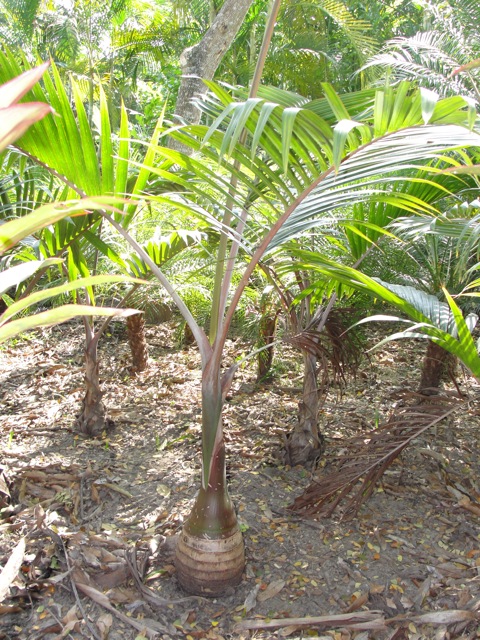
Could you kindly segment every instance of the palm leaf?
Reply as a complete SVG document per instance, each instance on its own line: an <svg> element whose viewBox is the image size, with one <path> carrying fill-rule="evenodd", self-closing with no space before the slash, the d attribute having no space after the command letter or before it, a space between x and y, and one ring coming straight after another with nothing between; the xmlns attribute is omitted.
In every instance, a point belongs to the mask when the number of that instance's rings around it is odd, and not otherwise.
<svg viewBox="0 0 480 640"><path fill-rule="evenodd" d="M105 95L100 91L100 149L98 153L94 132L85 111L81 93L76 82L71 80L74 105L70 102L65 85L56 67L52 63L52 76L45 74L43 88L38 85L34 87L30 95L40 101L49 102L59 117L44 120L25 133L19 145L20 149L28 153L33 160L39 162L81 196L97 196L117 194L123 196L128 192L128 169L133 151L128 141L129 135L128 120L125 109L121 108L120 142L116 151L112 142L112 129ZM143 167L133 181L132 194L142 195L155 157L155 146L163 129L161 119L156 127L143 161ZM30 66L25 56L18 62L11 51L0 52L0 82L17 75L21 64L25 69ZM122 219L124 224L129 224L137 206L138 201L122 205L126 214Z"/></svg>
<svg viewBox="0 0 480 640"><path fill-rule="evenodd" d="M8 306L7 310L0 315L0 327L7 322L12 322L11 318L29 308L51 298L82 288L101 285L125 283L146 284L146 281L141 279L118 275L104 275L100 276L91 276L68 282L62 285L42 290L29 295ZM3 273L0 273L0 285L3 290ZM49 266L43 263L42 267ZM17 267L12 267L11 271ZM42 261L46 263L49 261Z"/></svg>
<svg viewBox="0 0 480 640"><path fill-rule="evenodd" d="M109 197L87 198L80 200L72 200L65 202L54 203L45 205L25 216L5 223L0 226L0 256L24 238L36 232L46 226L54 224L59 220L67 216L85 216L85 212L97 210L107 210L118 211L114 204L121 204L124 202L116 198Z"/></svg>
<svg viewBox="0 0 480 640"><path fill-rule="evenodd" d="M20 264L0 272L0 296L11 288L16 287L22 282L29 278L38 270L49 266L53 264L57 264L62 262L62 260L58 258L53 258L46 260L36 260Z"/></svg>
<svg viewBox="0 0 480 640"><path fill-rule="evenodd" d="M405 407L397 408L389 420L375 429L342 442L342 452L329 456L326 469L318 476L314 480L301 495L296 498L290 509L305 515L321 514L328 517L343 504L343 516L349 518L355 516L361 506L370 496L381 477L408 445L426 431L439 423L463 406L465 401L443 395L430 398L428 404L406 403Z"/></svg>
<svg viewBox="0 0 480 640"><path fill-rule="evenodd" d="M297 251L296 254L300 262L295 267L319 272L324 276L331 277L357 290L384 301L396 308L412 320L402 320L410 325L407 329L389 336L377 346L391 340L402 338L428 338L434 341L447 351L457 356L471 371L476 377L480 377L480 359L466 321L453 300L446 291L447 304L440 301L436 297L409 286L387 284L372 278L355 269L334 262L322 256L308 252ZM401 318L386 316L372 316L359 322L390 320L398 322ZM472 315L469 319L471 326L475 324L477 318Z"/></svg>
<svg viewBox="0 0 480 640"><path fill-rule="evenodd" d="M0 327L0 342L3 342L27 331L42 327L46 327L61 323L79 316L90 316L125 317L137 313L137 310L104 308L100 308L86 305L64 305L51 310L42 312L9 322Z"/></svg>

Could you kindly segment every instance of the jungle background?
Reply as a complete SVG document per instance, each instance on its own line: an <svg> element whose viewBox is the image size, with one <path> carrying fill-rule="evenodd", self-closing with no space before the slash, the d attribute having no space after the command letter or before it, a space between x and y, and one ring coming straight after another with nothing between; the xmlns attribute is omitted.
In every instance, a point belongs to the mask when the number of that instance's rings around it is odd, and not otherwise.
<svg viewBox="0 0 480 640"><path fill-rule="evenodd" d="M4 148L0 159L0 402L2 422L0 638L259 638L282 637L369 638L478 638L479 495L477 391L480 369L476 339L479 248L478 148L479 9L475 2L293 2L286 0L115 2L0 1L0 82L4 84L47 59L51 65L25 98L53 106L53 111ZM208 539L215 529L222 544L234 530L244 540L224 584L219 573L221 549L212 552L213 573L202 583L189 565L191 549L178 547L192 534L192 522ZM12 102L0 92L0 114L6 123Z"/></svg>

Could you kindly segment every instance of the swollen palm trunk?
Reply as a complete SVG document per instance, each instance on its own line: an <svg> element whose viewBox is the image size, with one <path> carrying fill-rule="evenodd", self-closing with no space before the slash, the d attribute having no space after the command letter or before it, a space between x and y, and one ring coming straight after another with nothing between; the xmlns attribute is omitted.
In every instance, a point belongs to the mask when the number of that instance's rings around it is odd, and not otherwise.
<svg viewBox="0 0 480 640"><path fill-rule="evenodd" d="M225 593L226 588L236 586L241 579L245 563L243 538L238 526L235 512L226 488L225 479L200 490L193 508L180 536L176 552L176 566L179 583L187 592L198 595L217 596Z"/></svg>
<svg viewBox="0 0 480 640"><path fill-rule="evenodd" d="M180 536L176 551L176 566L179 583L187 592L198 595L215 596L225 593L227 587L234 587L240 582L245 564L243 537L239 529L235 512L227 490L225 456L221 419L221 399L217 395L217 402L204 388L203 443L203 459L202 484L191 513Z"/></svg>

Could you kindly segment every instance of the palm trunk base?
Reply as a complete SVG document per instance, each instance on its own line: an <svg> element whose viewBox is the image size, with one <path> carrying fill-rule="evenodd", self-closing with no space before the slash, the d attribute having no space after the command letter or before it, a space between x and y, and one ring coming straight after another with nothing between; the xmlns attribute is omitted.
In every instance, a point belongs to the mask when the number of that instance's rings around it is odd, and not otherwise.
<svg viewBox="0 0 480 640"><path fill-rule="evenodd" d="M320 403L317 375L317 361L315 356L308 352L303 352L304 366L303 398L299 403L298 421L294 429L285 438L285 462L291 466L302 465L308 465L316 461L325 450L324 438L320 431L318 418Z"/></svg>
<svg viewBox="0 0 480 640"><path fill-rule="evenodd" d="M234 531L229 536L216 539L210 539L191 534L184 529L180 536L176 551L176 563L178 581L186 592L196 595L215 597L224 594L227 588L236 586L240 583L245 564L243 536L236 526Z"/></svg>
<svg viewBox="0 0 480 640"><path fill-rule="evenodd" d="M433 341L429 341L425 357L423 361L421 377L419 388L420 393L427 395L433 395L438 394L442 379L447 376L445 374L450 373L452 378L454 377L455 362L455 357Z"/></svg>
<svg viewBox="0 0 480 640"><path fill-rule="evenodd" d="M91 437L97 437L101 435L104 430L113 424L108 419L106 415L106 409L102 399L103 393L100 386L99 373L99 361L87 350L85 356L85 382L86 390L80 413L77 417L75 423L75 429L82 434Z"/></svg>
<svg viewBox="0 0 480 640"><path fill-rule="evenodd" d="M304 466L314 462L325 452L325 444L323 435L317 429L312 430L298 426L286 436L284 445L285 449L285 462L293 467L299 465Z"/></svg>
<svg viewBox="0 0 480 640"><path fill-rule="evenodd" d="M145 323L143 314L135 314L127 317L127 331L129 344L132 356L132 363L131 372L142 372L147 368L148 360L148 348L145 335Z"/></svg>

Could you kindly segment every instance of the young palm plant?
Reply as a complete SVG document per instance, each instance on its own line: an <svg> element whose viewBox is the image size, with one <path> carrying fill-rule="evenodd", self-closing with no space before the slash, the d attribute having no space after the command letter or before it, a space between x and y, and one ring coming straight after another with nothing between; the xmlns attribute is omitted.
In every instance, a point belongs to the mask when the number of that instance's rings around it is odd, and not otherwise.
<svg viewBox="0 0 480 640"><path fill-rule="evenodd" d="M476 322L475 314L469 312L476 311L477 305L472 305L470 297L465 295L466 290L471 291L471 282L475 280L479 254L478 238L469 231L476 226L476 215L471 218L452 218L454 210L434 220L426 220L422 218L404 220L400 219L391 225L391 229L404 243L404 249L418 267L416 278L406 278L399 274L398 282L412 286L445 302L444 289L454 296L462 311L467 314L467 323L471 331ZM433 393L439 386L442 378L451 366L447 352L434 341L429 340L422 368L419 389L426 393ZM463 202L462 213L469 210L468 204Z"/></svg>
<svg viewBox="0 0 480 640"><path fill-rule="evenodd" d="M37 83L46 71L48 63L26 71L0 87L0 151L24 134L28 128L52 112L51 106L43 102L18 104L19 100ZM65 291L72 290L81 286L92 286L96 279L90 279L29 296L20 302L9 305L7 309L0 314L0 343L30 329L52 325L69 319L83 313L93 314L91 308L86 309L78 305L66 305L48 312L24 315L29 307ZM2 224L0 235L0 257L12 251L19 242L48 225L54 224L69 214L74 216L88 208L93 209L98 208L99 203L91 200L79 203L73 202L46 205L23 217ZM15 287L39 270L59 262L59 260L52 260L35 261L10 267L0 272L0 296L13 287ZM103 309L103 315L128 315L135 312L125 310ZM111 208L110 203L106 200L99 206ZM21 312L23 317L15 318ZM113 278L106 278L111 282Z"/></svg>
<svg viewBox="0 0 480 640"><path fill-rule="evenodd" d="M434 209L429 203L395 188L400 178L416 180L418 166L424 166L453 150L480 144L480 136L460 126L422 125L422 120L434 119L466 122L465 101L428 105L419 93L402 92L393 112L387 110L383 93L377 97L375 126L363 125L344 117L332 128L326 120L307 108L286 108L258 97L236 104L224 90L216 89L226 105L211 127L193 126L172 134L202 155L199 159L165 148L157 147L156 152L178 168L168 171L151 169L179 186L175 195L161 197L161 203L192 212L220 232L224 240L220 248L209 335L198 325L173 286L160 270L149 265L169 293L190 327L199 347L202 363L202 473L200 490L179 540L176 561L179 581L188 591L212 595L239 581L243 567L243 544L226 484L222 408L239 362L227 367L223 362L225 341L238 303L260 261L268 263L285 243L315 228L331 228L333 212L362 201L388 203L399 210ZM333 90L328 89L329 113L335 120L335 108L349 116L344 104ZM147 262L147 257L120 224L104 214ZM238 255L248 262L236 286L232 286L232 274L239 266ZM426 192L444 190L433 181L425 180ZM401 113L404 129L396 130L395 125ZM459 154L452 162L461 162L464 156ZM369 228L369 222L362 221L361 229ZM262 215L266 207L270 216Z"/></svg>
<svg viewBox="0 0 480 640"><path fill-rule="evenodd" d="M390 88L377 92L375 96L369 91L339 97L329 85L323 84L326 99L307 102L299 96L274 89L262 88L261 93L268 101L262 108L254 137L264 125L263 119L273 109L274 99L281 101L289 118L294 119L297 108L320 115L336 130L338 144L343 140L351 144L350 133L356 122L364 126L363 135L379 136L388 132L419 124L423 121L444 122L466 121L465 102L461 97L437 101L434 95L427 91L412 92L412 85L403 82L394 90ZM419 207L434 214L436 205L448 192L466 188L464 182L453 176L432 173L440 168L432 166L427 173L411 166L408 179L397 178L396 184L391 184L384 198L378 195L364 202L358 200L342 217L324 219L319 223L325 232L317 234L317 250L330 255L333 250L343 253L342 261L360 264L363 258L385 230L386 225L400 215ZM286 441L287 459L297 464L305 463L311 458L316 458L322 446L316 418L320 404L320 395L317 388L315 356L311 339L313 326L309 326L305 336L310 348L303 351L304 363L303 396L299 408L299 419ZM222 113L213 97L202 106L212 118L225 119L225 139L235 139L235 128L239 124L234 113L227 113L233 106L228 95L215 85L210 85L227 109ZM323 331L317 354L325 355L324 342L329 327L335 324L328 319L337 297L335 288L326 286L323 297L315 292L316 303L326 305L316 316L316 333ZM305 314L301 306L289 309L288 316L294 334L305 330L308 324L301 319ZM275 265L281 256L269 256L270 272L281 275ZM295 282L308 281L308 274L303 274L290 264L296 273ZM288 287L288 280L280 278L278 285L284 292ZM288 125L277 123L278 130L288 133ZM301 305L310 306L308 292ZM267 224L271 224L278 214L275 210ZM313 236L306 239L306 246L312 246ZM265 213L259 224L265 226ZM221 149L228 149L224 139ZM348 348L344 355L352 356ZM296 341L299 346L300 335Z"/></svg>
<svg viewBox="0 0 480 640"><path fill-rule="evenodd" d="M362 201L387 203L406 210L431 206L403 191L392 191L400 176L416 178L418 165L424 165L453 150L480 144L480 136L460 126L422 125L421 120L466 122L465 101L428 105L419 93L402 95L393 113L385 110L384 96L379 94L375 108L375 127L353 121L342 100L331 90L326 89L330 122L308 108L286 107L254 97L237 104L225 92L217 91L229 103L209 130L203 126L192 127L174 135L202 155L198 160L168 148L154 147L154 151L166 160L163 166L144 168L177 186L175 194L151 197L174 209L186 210L206 221L221 234L216 283L213 298L210 336L200 327L169 280L121 224L123 218L102 214L132 245L169 293L190 327L199 347L202 363L202 469L201 486L190 516L185 524L177 549L177 566L180 583L189 591L206 594L218 594L241 579L244 562L243 542L226 484L222 407L239 363L224 368L223 357L228 331L241 296L260 261L268 262L282 245L314 228L331 228L331 213ZM241 255L248 260L237 286L232 287L232 275ZM272 211L267 218L263 216L263 207ZM398 130L399 112L403 128ZM339 108L342 114L340 120L335 113ZM460 153L457 163L465 158ZM257 225L249 224L255 217Z"/></svg>
<svg viewBox="0 0 480 640"><path fill-rule="evenodd" d="M44 88L37 85L32 92L37 99L51 104L60 118L43 121L24 135L18 144L21 153L50 173L60 183L67 187L66 197L113 196L118 207L114 217L127 227L141 206L141 197L150 175L149 167L154 161L155 152L149 148L143 157L144 168L132 175L129 163L136 151L130 140L130 131L126 108L122 105L117 140L113 136L107 101L104 93L100 91L100 128L98 137L90 122L77 85L72 82L73 106L69 98L67 90L56 67L52 63L52 76L44 74ZM59 221L52 230L44 229L40 248L45 257L59 257L65 255L67 259L65 268L70 281L95 274L97 253L102 252L115 262L115 251L108 246L108 239L102 239L102 218L96 206L94 213L84 209L84 215ZM80 431L87 435L99 435L107 425L99 381L98 342L105 326L97 332L91 316L98 314L89 313L84 315L86 346L85 352L86 392L77 424ZM15 76L21 66L12 52L5 51L0 54L0 79ZM96 303L94 290L91 286L84 289L85 306ZM162 127L158 124L150 141L153 146L158 140ZM28 69L28 61L20 56L22 66ZM116 268L123 268L120 260L116 259ZM88 254L93 255L93 263L88 264Z"/></svg>

